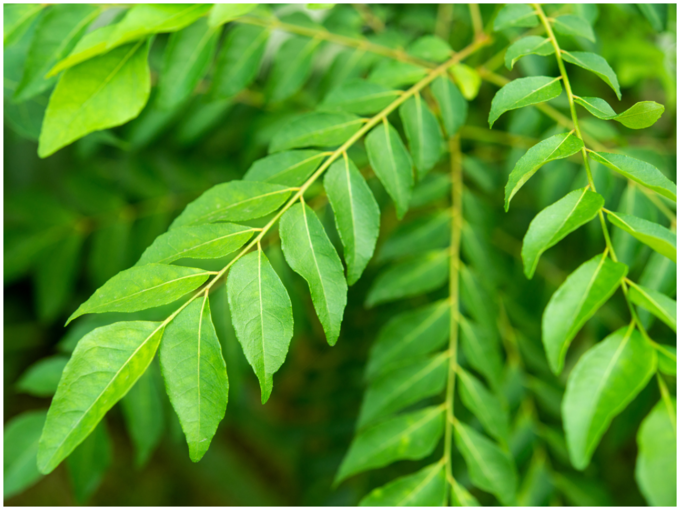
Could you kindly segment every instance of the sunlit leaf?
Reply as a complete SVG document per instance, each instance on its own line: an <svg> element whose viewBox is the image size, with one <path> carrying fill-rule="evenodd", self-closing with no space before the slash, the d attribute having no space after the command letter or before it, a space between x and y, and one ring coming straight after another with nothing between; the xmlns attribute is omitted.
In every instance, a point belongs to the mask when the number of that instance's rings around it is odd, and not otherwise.
<svg viewBox="0 0 680 510"><path fill-rule="evenodd" d="M622 99L619 85L616 75L605 59L598 54L587 52L572 52L562 51L562 57L565 61L576 65L592 72L598 76L614 90L618 99Z"/></svg>
<svg viewBox="0 0 680 510"><path fill-rule="evenodd" d="M488 119L490 128L501 115L507 111L520 108L534 104L545 102L555 98L561 94L562 88L558 78L554 78L542 76L534 77L520 78L513 81L504 86L497 92L492 101Z"/></svg>
<svg viewBox="0 0 680 510"><path fill-rule="evenodd" d="M656 291L631 282L628 297L633 304L643 307L672 328L674 332L677 332L677 305L676 301L665 295Z"/></svg>
<svg viewBox="0 0 680 510"><path fill-rule="evenodd" d="M664 106L652 101L644 101L636 103L631 107L618 115L605 100L595 97L576 97L575 102L586 108L589 112L598 118L605 120L614 120L631 129L643 129L651 126L658 120L665 110Z"/></svg>
<svg viewBox="0 0 680 510"><path fill-rule="evenodd" d="M563 35L581 37L595 43L595 36L591 26L587 20L581 16L568 14L559 16L552 21L553 29L558 33Z"/></svg>
<svg viewBox="0 0 680 510"><path fill-rule="evenodd" d="M505 54L505 64L508 69L512 70L516 62L521 58L528 55L533 55L548 56L554 54L554 46L550 40L539 36L528 36L518 40L509 46Z"/></svg>
<svg viewBox="0 0 680 510"><path fill-rule="evenodd" d="M524 4L507 4L499 11L495 18L493 27L494 31L498 31L513 27L533 27L539 24L538 17L531 6Z"/></svg>
<svg viewBox="0 0 680 510"><path fill-rule="evenodd" d="M208 21L210 26L216 27L245 15L257 7L258 4L226 4L218 3L213 6L209 14Z"/></svg>
<svg viewBox="0 0 680 510"><path fill-rule="evenodd" d="M257 181L294 187L301 186L319 166L322 160L328 156L324 152L312 150L293 150L276 153L265 157L254 162L243 177L244 181Z"/></svg>
<svg viewBox="0 0 680 510"><path fill-rule="evenodd" d="M654 250L675 262L677 258L677 252L676 245L677 241L676 234L670 230L656 223L648 221L638 217L621 213L608 212L608 218L610 222L619 228L627 232L640 241L649 246Z"/></svg>
<svg viewBox="0 0 680 510"><path fill-rule="evenodd" d="M360 501L360 506L441 506L445 505L446 487L446 479L445 468L440 462L426 467L413 474L398 478L383 486L375 489Z"/></svg>

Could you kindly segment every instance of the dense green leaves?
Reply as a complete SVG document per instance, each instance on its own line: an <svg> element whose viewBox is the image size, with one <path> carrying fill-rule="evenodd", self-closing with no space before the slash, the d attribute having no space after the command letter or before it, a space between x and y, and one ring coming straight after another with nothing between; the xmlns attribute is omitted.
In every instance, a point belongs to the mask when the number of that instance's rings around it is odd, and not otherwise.
<svg viewBox="0 0 680 510"><path fill-rule="evenodd" d="M460 323L461 344L463 352L467 360L472 367L483 375L490 385L496 390L500 388L502 377L502 370L503 364L498 343L494 337L488 332L488 327L486 328L472 322L463 317Z"/></svg>
<svg viewBox="0 0 680 510"><path fill-rule="evenodd" d="M413 474L401 477L381 487L375 489L359 502L361 506L441 506L446 505L445 497L446 493L446 475L444 466L439 462L425 467Z"/></svg>
<svg viewBox="0 0 680 510"><path fill-rule="evenodd" d="M107 282L99 289L70 316L69 322L82 315L90 313L117 312L131 312L150 308L170 303L197 288L207 280L210 274L203 270L195 268L153 263L134 267L119 273Z"/></svg>
<svg viewBox="0 0 680 510"><path fill-rule="evenodd" d="M606 166L632 180L674 201L677 200L677 186L663 174L660 170L648 163L631 157L619 154L589 151L589 156L596 161Z"/></svg>
<svg viewBox="0 0 680 510"><path fill-rule="evenodd" d="M398 97L401 92L397 90L390 89L379 84L359 79L355 79L347 81L334 89L332 89L321 104L321 108L331 111L344 111L361 115L374 114L382 110L394 101Z"/></svg>
<svg viewBox="0 0 680 510"><path fill-rule="evenodd" d="M247 14L255 8L258 4L250 4L244 3L242 4L215 4L212 8L209 14L209 23L211 27L216 27Z"/></svg>
<svg viewBox="0 0 680 510"><path fill-rule="evenodd" d="M676 240L676 234L670 230L656 223L634 216L621 213L608 212L608 220L617 227L627 232L659 253L675 262L677 258Z"/></svg>
<svg viewBox="0 0 680 510"><path fill-rule="evenodd" d="M465 123L467 119L468 109L468 104L458 88L451 80L444 76L441 76L434 80L431 86L431 90L438 104L446 133L449 137L454 136Z"/></svg>
<svg viewBox="0 0 680 510"><path fill-rule="evenodd" d="M68 357L58 355L51 357L42 359L30 367L26 371L19 380L16 385L17 390L21 392L40 397L47 397L53 395L56 390L63 371L68 361Z"/></svg>
<svg viewBox="0 0 680 510"><path fill-rule="evenodd" d="M38 410L24 413L8 421L4 427L3 450L3 494L6 499L19 493L40 479L42 475L38 469L36 462L39 441L46 418L46 410Z"/></svg>
<svg viewBox="0 0 680 510"><path fill-rule="evenodd" d="M440 156L444 142L439 124L436 118L420 95L418 94L402 104L398 110L404 127L415 166L418 172L418 178L422 179L432 168L437 162Z"/></svg>
<svg viewBox="0 0 680 510"><path fill-rule="evenodd" d="M321 223L313 210L304 204L296 204L287 211L280 220L280 231L282 246L286 260L292 269L303 277L308 283L313 303L329 344L334 345L338 338L344 310L347 300L347 284L344 277L342 264Z"/></svg>
<svg viewBox="0 0 680 510"><path fill-rule="evenodd" d="M550 40L539 36L528 36L518 40L509 46L505 54L505 64L508 69L512 70L516 61L525 56L530 55L548 56L554 54L554 46Z"/></svg>
<svg viewBox="0 0 680 510"><path fill-rule="evenodd" d="M505 189L505 210L507 211L509 207L509 203L517 192L535 173L542 166L551 161L568 157L576 153L583 148L583 141L572 132L555 135L542 141L535 145L522 156L516 164L508 178L508 182Z"/></svg>
<svg viewBox="0 0 680 510"><path fill-rule="evenodd" d="M156 352L163 333L163 327L159 322L120 322L93 330L79 341L66 367L49 410L38 450L38 467L42 473L49 473L87 437L109 409L125 395L147 368Z"/></svg>
<svg viewBox="0 0 680 510"><path fill-rule="evenodd" d="M532 277L536 269L540 257L544 251L553 246L569 234L594 218L604 205L604 197L586 188L582 188L571 192L561 199L539 213L532 221L525 235L522 246L522 256L525 274L528 278Z"/></svg>
<svg viewBox="0 0 680 510"><path fill-rule="evenodd" d="M150 79L147 57L150 43L143 41L122 46L67 70L60 79L50 98L40 136L38 154L42 157L47 157L63 147L92 132L120 125L130 120L138 115L148 100L150 89Z"/></svg>
<svg viewBox="0 0 680 510"><path fill-rule="evenodd" d="M336 478L336 484L351 476L360 472L385 466L397 460L406 459L416 460L424 458L432 452L439 441L444 429L444 409L440 407L429 407L424 409L395 417L366 429L355 437L338 471Z"/></svg>
<svg viewBox="0 0 680 510"><path fill-rule="evenodd" d="M412 170L413 164L410 156L397 132L391 125L385 121L380 125L376 126L366 137L366 148L371 166L392 199L395 203L398 218L401 219L408 209L413 187L413 174Z"/></svg>
<svg viewBox="0 0 680 510"><path fill-rule="evenodd" d="M3 42L5 47L13 44L21 38L35 19L41 12L45 5L41 4L3 4Z"/></svg>
<svg viewBox="0 0 680 510"><path fill-rule="evenodd" d="M305 114L293 120L275 135L270 146L270 152L277 152L289 149L311 147L323 147L336 146L342 144L359 130L364 120L352 114L344 113L316 112Z"/></svg>
<svg viewBox="0 0 680 510"><path fill-rule="evenodd" d="M287 99L299 91L309 77L312 69L313 59L316 51L321 43L318 39L298 36L285 41L277 53L273 68L268 81L267 97L270 102L279 102Z"/></svg>
<svg viewBox="0 0 680 510"><path fill-rule="evenodd" d="M575 97L575 102L587 109L590 113L598 118L606 120L615 120L627 127L633 129L643 129L651 126L658 120L665 110L664 106L652 101L643 101L635 104L620 114L617 114L605 100L595 97Z"/></svg>
<svg viewBox="0 0 680 510"><path fill-rule="evenodd" d="M189 456L193 462L198 462L206 452L221 420L224 416L227 404L229 385L225 363L213 323L207 294L194 300L176 316L166 328L160 351L160 363L167 391L174 409L178 416L189 447Z"/></svg>
<svg viewBox="0 0 680 510"><path fill-rule="evenodd" d="M544 311L542 323L542 339L551 369L557 374L561 372L568 347L575 336L583 325L609 298L616 290L627 273L627 268L624 264L613 262L609 257L598 255L578 267L564 282L552 296Z"/></svg>
<svg viewBox="0 0 680 510"><path fill-rule="evenodd" d="M501 115L507 111L520 108L534 104L545 102L555 98L561 94L562 88L559 82L560 78L554 78L542 76L534 77L520 78L513 81L504 86L497 92L492 101L488 119L490 128Z"/></svg>
<svg viewBox="0 0 680 510"><path fill-rule="evenodd" d="M248 360L259 380L262 394L262 404L267 401L271 393L273 385L273 375L284 362L293 333L293 323L292 306L286 289L263 252L259 250L242 257L231 269L228 281L228 296L233 325L238 339Z"/></svg>
<svg viewBox="0 0 680 510"><path fill-rule="evenodd" d="M344 247L344 251L347 268L347 281L350 286L358 280L373 254L379 232L380 220L380 210L371 191L363 177L352 161L346 158L336 161L328 170L324 179L324 187L334 212L337 229Z"/></svg>
<svg viewBox="0 0 680 510"><path fill-rule="evenodd" d="M558 33L563 35L581 37L595 43L595 36L591 26L585 18L575 15L563 15L557 17L552 21L553 29Z"/></svg>
<svg viewBox="0 0 680 510"><path fill-rule="evenodd" d="M243 177L244 180L267 182L280 185L297 187L302 185L320 165L322 160L327 157L325 153L313 150L293 150L276 153L255 161Z"/></svg>
<svg viewBox="0 0 680 510"><path fill-rule="evenodd" d="M427 75L427 70L420 66L406 62L402 62L393 60L383 60L373 68L368 78L369 81L385 87L396 88L413 85Z"/></svg>
<svg viewBox="0 0 680 510"><path fill-rule="evenodd" d="M677 305L676 301L662 293L630 282L630 289L628 295L631 302L646 309L669 326L673 331L677 332Z"/></svg>
<svg viewBox="0 0 680 510"><path fill-rule="evenodd" d="M565 61L576 65L592 72L598 76L614 90L618 99L622 99L618 80L615 73L604 58L594 53L586 52L572 52L562 51L562 57Z"/></svg>
<svg viewBox="0 0 680 510"><path fill-rule="evenodd" d="M524 4L507 4L499 11L495 18L493 27L494 31L498 31L513 27L535 27L538 23L538 18L534 10L531 6Z"/></svg>
<svg viewBox="0 0 680 510"><path fill-rule="evenodd" d="M571 462L579 470L586 468L595 449L614 416L621 412L643 388L653 375L656 368L656 353L650 342L645 339L632 325L626 328L621 328L591 349L581 357L570 374L562 406L564 425Z"/></svg>

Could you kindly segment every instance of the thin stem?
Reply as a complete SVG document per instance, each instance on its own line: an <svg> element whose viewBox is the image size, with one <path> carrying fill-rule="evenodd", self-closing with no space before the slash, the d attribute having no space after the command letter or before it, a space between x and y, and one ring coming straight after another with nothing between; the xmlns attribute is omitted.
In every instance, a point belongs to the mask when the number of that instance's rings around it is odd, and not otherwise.
<svg viewBox="0 0 680 510"><path fill-rule="evenodd" d="M438 6L435 29L435 35L443 39L448 42L450 35L451 24L453 17L453 5L451 4L443 3Z"/></svg>
<svg viewBox="0 0 680 510"><path fill-rule="evenodd" d="M665 404L671 419L673 425L673 429L677 435L676 414L670 394L665 382L660 374L657 370L657 380L662 398Z"/></svg>
<svg viewBox="0 0 680 510"><path fill-rule="evenodd" d="M352 4L355 9L366 23L374 32L378 33L382 32L385 28L385 26L381 19L376 16L372 11L368 5L364 4Z"/></svg>
<svg viewBox="0 0 680 510"><path fill-rule="evenodd" d="M470 12L470 15L473 27L475 38L483 37L484 31L483 23L480 11L478 4L468 4Z"/></svg>

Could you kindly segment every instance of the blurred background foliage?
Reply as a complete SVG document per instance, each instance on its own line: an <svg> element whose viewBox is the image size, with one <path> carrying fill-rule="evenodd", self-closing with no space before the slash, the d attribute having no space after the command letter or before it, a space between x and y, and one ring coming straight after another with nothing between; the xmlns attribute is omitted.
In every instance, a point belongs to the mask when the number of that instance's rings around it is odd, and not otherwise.
<svg viewBox="0 0 680 510"><path fill-rule="evenodd" d="M120 319L113 314L84 318L64 330L63 323L72 311L110 277L133 264L156 236L162 233L186 204L215 184L240 178L255 160L264 156L271 137L297 113L312 110L330 89L347 77L343 70L352 51L327 42L319 45L300 89L283 101L270 102L267 90L277 65L286 65L278 49L290 34L274 30L255 84L233 98L213 100L208 93L214 67L190 98L171 110L162 110L153 95L140 117L122 127L92 134L42 161L37 155L37 138L50 91L23 103L12 102L37 18L18 41L4 49L4 424L23 413L48 408L50 391L30 381L31 369L36 363L52 364L56 378L77 341L91 329ZM330 485L352 436L364 387L363 372L367 354L378 330L395 311L395 306L364 309L365 294L381 265L379 256L350 290L340 341L332 349L326 344L303 281L283 263L278 240L266 246L267 254L290 291L295 315L295 336L270 401L262 407L257 383L234 336L223 287L213 298L213 317L225 353L231 388L226 416L204 460L192 465L179 424L164 393L158 371L152 370L105 419L98 434L109 436L89 452L86 442L64 466L25 489L4 492L9 505L354 505L369 489L414 469L408 462L358 476L334 489ZM569 272L604 248L599 226L594 223L567 238L558 249L545 254L533 281L525 280L519 258L521 239L535 213L586 180L577 158L550 163L525 186L508 214L503 213L503 188L508 174L525 149L548 135L554 121L528 107L505 116L491 132L485 120L495 90L493 72L509 77L557 73L553 58L524 57L511 73L502 68L504 47L521 31L496 34L493 44L466 62L484 77L461 134L466 184L475 192L468 196L464 212L493 245L488 266L497 277L499 297L518 346L519 359L509 361L506 388L515 421L511 448L524 479L531 467L533 454L549 455L561 472L546 489L545 503L644 505L633 477L636 452L635 431L658 397L653 383L613 422L587 471L577 474L563 455L559 406L567 371L558 379L548 370L540 340L540 317L547 300ZM655 17L644 17L637 5L548 5L546 11L572 10L594 21L597 43L570 39L566 49L597 49L617 72L624 98L617 112L643 99L665 104L666 112L654 127L639 132L589 117L582 111L584 129L606 146L614 146L651 163L674 179L676 174L676 5L662 6ZM280 18L303 25L310 17L330 31L351 36L363 34L382 45L400 49L424 34L450 33L448 41L456 51L470 42L472 31L467 5L339 5L322 9L295 5L268 6ZM632 280L675 296L675 266L619 231L614 239L617 252L631 266ZM609 206L655 220L658 212L637 187L625 187L624 180L594 169L597 186ZM626 322L628 314L621 296L616 296L580 333L567 359L568 369L584 350ZM572 82L580 95L600 96L615 105L613 93L602 82L578 68L572 68ZM433 178L422 183L416 196L433 207L448 201L448 182ZM376 179L369 180L383 211L379 246L397 225L395 213ZM149 56L156 82L168 36L158 35ZM316 206L331 236L337 240L330 208L321 197ZM676 344L668 329L655 325L649 331L659 343ZM361 169L367 166L365 151L360 144L349 154ZM388 59L373 55L362 64L361 76ZM115 20L123 10L115 6L101 14L100 26ZM499 5L480 5L485 26L491 21ZM144 320L165 316L164 309L135 314ZM551 103L560 110L568 108L564 95ZM546 453L538 443L539 437L555 447ZM408 222L428 208L412 210ZM398 306L415 307L419 298ZM463 253L466 260L475 261L475 253ZM513 372L513 362L524 367Z"/></svg>

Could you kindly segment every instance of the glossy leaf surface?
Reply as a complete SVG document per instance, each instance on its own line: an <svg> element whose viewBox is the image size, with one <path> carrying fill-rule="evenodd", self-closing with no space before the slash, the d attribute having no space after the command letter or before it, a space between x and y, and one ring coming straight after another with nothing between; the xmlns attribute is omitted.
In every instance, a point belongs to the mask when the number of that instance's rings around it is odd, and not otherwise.
<svg viewBox="0 0 680 510"><path fill-rule="evenodd" d="M504 113L511 110L548 101L555 98L561 94L562 88L559 82L560 78L554 78L542 76L534 77L520 78L513 81L504 86L497 92L492 101L488 119L490 129L497 119Z"/></svg>
<svg viewBox="0 0 680 510"><path fill-rule="evenodd" d="M634 216L621 213L616 213L608 212L608 220L617 227L627 232L640 241L649 246L654 250L675 262L677 258L677 251L676 247L677 239L676 234L670 230L656 223Z"/></svg>

